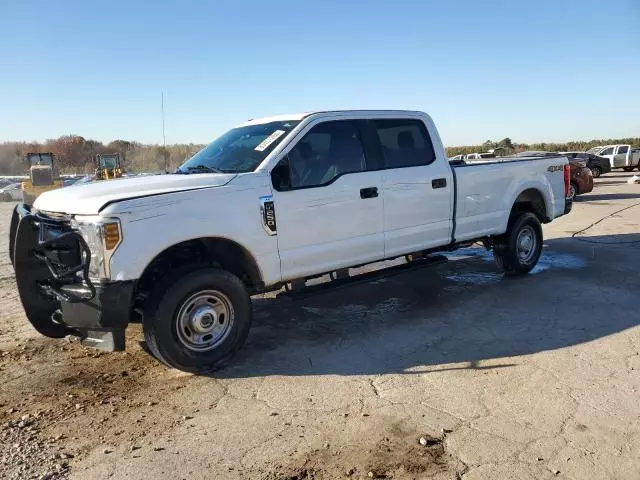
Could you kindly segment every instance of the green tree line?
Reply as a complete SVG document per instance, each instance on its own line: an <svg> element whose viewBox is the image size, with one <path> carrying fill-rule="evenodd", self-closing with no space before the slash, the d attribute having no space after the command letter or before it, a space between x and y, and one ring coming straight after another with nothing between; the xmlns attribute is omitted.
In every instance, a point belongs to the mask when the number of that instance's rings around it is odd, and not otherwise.
<svg viewBox="0 0 640 480"><path fill-rule="evenodd" d="M508 155L525 151L573 152L576 151L585 151L595 146L617 144L629 144L635 147L640 147L640 137L623 138L615 139L597 139L586 141L571 141L563 143L534 143L530 144L520 143L515 143L508 137L496 142L489 140L480 145L462 146L447 147L446 149L448 158L461 154L467 154L479 152L486 152L490 150L495 150L500 154Z"/></svg>
<svg viewBox="0 0 640 480"><path fill-rule="evenodd" d="M143 144L135 141L115 140L106 144L76 135L67 135L41 143L35 142L8 142L0 143L0 175L24 175L28 169L22 160L27 152L53 152L56 156L60 172L70 174L90 174L94 172L96 155L100 153L120 153L125 172L158 172L167 170L172 171L194 153L203 148L202 144L175 144L166 146ZM564 143L536 143L532 144L514 143L510 138L494 141L489 140L480 145L447 147L446 151L449 157L477 152L484 152L494 149L500 154L511 154L529 150L558 151L584 151L595 146L611 144L629 144L640 148L640 136L632 138L608 139L581 141L572 141Z"/></svg>

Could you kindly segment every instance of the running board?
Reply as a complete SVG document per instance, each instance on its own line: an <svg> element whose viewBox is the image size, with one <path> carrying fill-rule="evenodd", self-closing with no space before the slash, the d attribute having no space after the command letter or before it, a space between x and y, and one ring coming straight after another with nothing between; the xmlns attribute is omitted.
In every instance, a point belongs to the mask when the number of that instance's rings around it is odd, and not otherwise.
<svg viewBox="0 0 640 480"><path fill-rule="evenodd" d="M276 297L304 298L305 297L324 293L330 290L366 283L379 279L401 274L425 268L442 264L448 261L447 257L442 255L432 255L423 257L406 263L369 272L347 277L339 276L335 280L331 280L316 284L278 293ZM304 282L300 278L299 283Z"/></svg>

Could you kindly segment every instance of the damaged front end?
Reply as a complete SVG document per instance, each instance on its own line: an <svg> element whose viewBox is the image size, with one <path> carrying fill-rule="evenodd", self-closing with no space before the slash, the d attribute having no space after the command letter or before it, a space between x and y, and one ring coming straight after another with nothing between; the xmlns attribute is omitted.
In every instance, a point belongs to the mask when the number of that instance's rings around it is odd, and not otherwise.
<svg viewBox="0 0 640 480"><path fill-rule="evenodd" d="M129 321L130 303L133 286L131 282L96 283L90 277L91 250L80 232L72 226L72 220L69 216L32 211L30 206L20 204L14 210L10 227L10 256L15 272L17 286L22 304L29 321L39 333L52 338L60 338L70 335L79 336L85 344L109 351L123 350L125 341L124 331Z"/></svg>

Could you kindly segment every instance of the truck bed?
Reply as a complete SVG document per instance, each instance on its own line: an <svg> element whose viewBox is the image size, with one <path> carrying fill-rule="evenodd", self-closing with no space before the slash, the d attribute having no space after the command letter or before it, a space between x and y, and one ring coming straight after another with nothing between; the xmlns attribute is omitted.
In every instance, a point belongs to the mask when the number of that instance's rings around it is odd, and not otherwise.
<svg viewBox="0 0 640 480"><path fill-rule="evenodd" d="M466 163L457 161L451 164L455 179L454 236L456 241L470 240L487 235L503 234L506 230L510 210L519 194L528 189L538 191L544 202L548 221L564 213L565 205L563 167L567 157L559 156L549 157L503 157Z"/></svg>

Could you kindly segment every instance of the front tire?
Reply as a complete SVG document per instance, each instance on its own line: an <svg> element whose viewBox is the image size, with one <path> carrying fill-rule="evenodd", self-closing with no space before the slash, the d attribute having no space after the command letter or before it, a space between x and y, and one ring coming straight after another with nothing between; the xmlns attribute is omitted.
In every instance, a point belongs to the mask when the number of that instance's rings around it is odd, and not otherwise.
<svg viewBox="0 0 640 480"><path fill-rule="evenodd" d="M602 171L601 167L597 166L593 166L591 169L592 175L594 178L598 178L602 175Z"/></svg>
<svg viewBox="0 0 640 480"><path fill-rule="evenodd" d="M216 268L202 268L177 274L163 282L155 288L150 297L144 313L143 324L144 337L150 351L159 360L171 367L184 371L194 373L213 370L220 367L239 350L247 338L252 319L252 309L251 300L245 287L238 277L226 271Z"/></svg>
<svg viewBox="0 0 640 480"><path fill-rule="evenodd" d="M632 172L634 168L635 167L623 167L623 171L628 172Z"/></svg>
<svg viewBox="0 0 640 480"><path fill-rule="evenodd" d="M518 216L511 219L506 233L497 238L494 247L494 257L498 266L508 275L521 275L529 273L537 264L542 251L543 237L541 225L537 217L531 213L523 213Z"/></svg>

